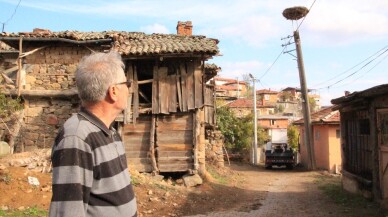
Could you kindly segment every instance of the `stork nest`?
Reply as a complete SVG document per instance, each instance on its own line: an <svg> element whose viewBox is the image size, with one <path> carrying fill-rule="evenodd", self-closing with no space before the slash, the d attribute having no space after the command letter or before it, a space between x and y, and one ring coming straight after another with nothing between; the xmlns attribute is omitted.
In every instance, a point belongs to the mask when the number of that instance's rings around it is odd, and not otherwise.
<svg viewBox="0 0 388 217"><path fill-rule="evenodd" d="M285 9L282 14L283 14L284 17L289 20L298 20L302 18L308 14L309 10L305 7L299 6L295 6L297 7L293 7Z"/></svg>

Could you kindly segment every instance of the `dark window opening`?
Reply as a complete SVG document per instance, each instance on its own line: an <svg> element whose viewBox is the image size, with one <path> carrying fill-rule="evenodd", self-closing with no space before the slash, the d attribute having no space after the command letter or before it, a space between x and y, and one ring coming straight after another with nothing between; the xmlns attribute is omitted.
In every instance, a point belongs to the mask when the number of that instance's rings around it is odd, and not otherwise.
<svg viewBox="0 0 388 217"><path fill-rule="evenodd" d="M362 135L370 135L370 126L369 119L362 119L360 120L359 121L359 133Z"/></svg>

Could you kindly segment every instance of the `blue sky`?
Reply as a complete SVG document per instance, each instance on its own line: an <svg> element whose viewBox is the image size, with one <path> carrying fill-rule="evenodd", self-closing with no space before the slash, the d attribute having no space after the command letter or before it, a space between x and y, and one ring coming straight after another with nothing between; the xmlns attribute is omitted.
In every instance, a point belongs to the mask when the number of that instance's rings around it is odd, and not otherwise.
<svg viewBox="0 0 388 217"><path fill-rule="evenodd" d="M299 28L301 39L308 88L315 89L321 96L323 105L329 105L331 99L342 96L345 91L360 91L381 84L388 83L388 52L382 53L388 49L388 0L357 1L347 0L290 0L141 0L80 0L21 0L15 14L12 17L19 0L0 0L0 22L5 23L4 28L5 32L28 32L35 28L41 28L53 31L73 30L84 31L97 31L114 30L135 32L175 34L177 21L193 21L193 35L203 35L220 40L219 46L222 56L218 56L209 61L216 64L222 68L221 77L242 79L244 74L250 73L261 80L255 85L260 89L280 90L286 87L300 87L297 65L294 57L288 54L279 55L283 49L281 45L289 41L280 39L292 34L298 24L285 19L281 12L286 8L296 6L313 7ZM293 44L288 46L287 50L295 49Z"/></svg>

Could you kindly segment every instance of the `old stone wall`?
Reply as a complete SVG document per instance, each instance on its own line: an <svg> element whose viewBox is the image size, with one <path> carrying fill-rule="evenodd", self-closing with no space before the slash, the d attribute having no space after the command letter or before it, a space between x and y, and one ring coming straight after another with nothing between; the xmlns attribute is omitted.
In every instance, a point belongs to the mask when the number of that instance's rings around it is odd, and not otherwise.
<svg viewBox="0 0 388 217"><path fill-rule="evenodd" d="M206 130L207 138L205 154L206 158L206 161L215 165L222 167L224 167L223 143L223 136L221 132L221 131Z"/></svg>
<svg viewBox="0 0 388 217"><path fill-rule="evenodd" d="M24 123L21 134L19 132L19 139L20 143L16 146L16 152L25 151L30 151L39 148L51 148L58 131L63 124L71 115L79 110L79 103L64 99L49 99L41 98L43 99L26 100L25 105L25 110Z"/></svg>
<svg viewBox="0 0 388 217"><path fill-rule="evenodd" d="M74 75L77 65L83 56L90 54L92 52L85 47L71 46L73 47L49 47L38 51L26 57L24 61L25 63L23 66L26 72L25 89L28 90L57 90L70 89L75 87L75 80ZM28 48L28 50L32 50L34 48Z"/></svg>

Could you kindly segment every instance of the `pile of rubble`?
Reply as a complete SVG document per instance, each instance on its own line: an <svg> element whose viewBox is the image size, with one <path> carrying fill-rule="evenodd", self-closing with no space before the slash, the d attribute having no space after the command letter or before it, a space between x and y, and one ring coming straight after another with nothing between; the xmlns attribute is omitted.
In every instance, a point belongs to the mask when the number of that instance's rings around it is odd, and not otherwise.
<svg viewBox="0 0 388 217"><path fill-rule="evenodd" d="M25 167L31 170L38 172L47 173L51 172L52 168L51 161L51 149L37 149L37 150L30 152L17 153L0 158L0 162L3 166L16 167Z"/></svg>

